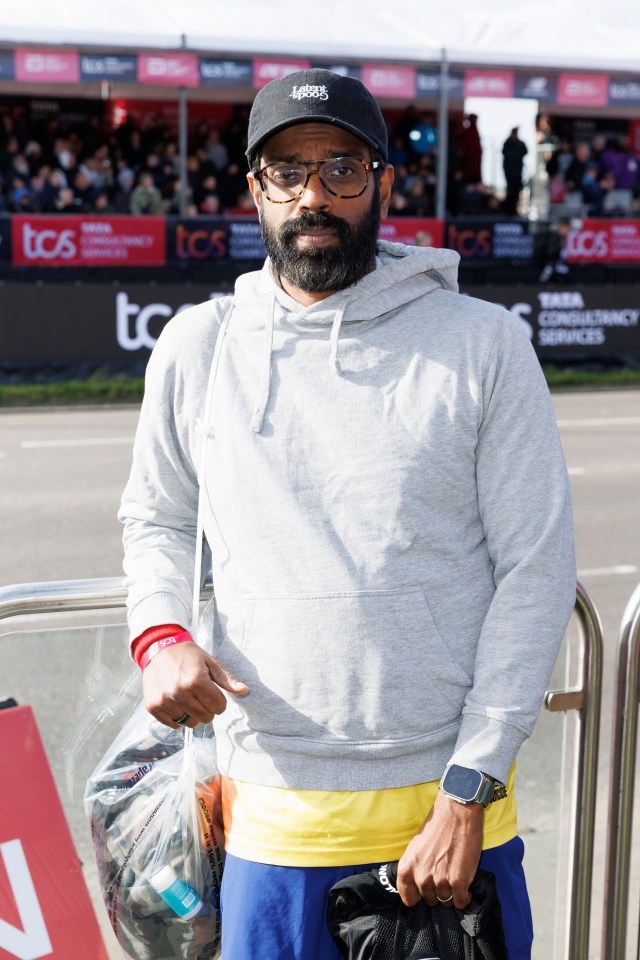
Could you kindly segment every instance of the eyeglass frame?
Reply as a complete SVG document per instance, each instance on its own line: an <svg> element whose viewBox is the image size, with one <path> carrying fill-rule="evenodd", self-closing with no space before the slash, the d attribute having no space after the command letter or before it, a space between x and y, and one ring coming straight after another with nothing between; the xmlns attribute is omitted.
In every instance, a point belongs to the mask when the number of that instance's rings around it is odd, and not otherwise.
<svg viewBox="0 0 640 960"><path fill-rule="evenodd" d="M272 161L250 174L258 183L262 192L271 203L284 204L298 200L306 190L311 175L317 175L324 188L332 195L340 199L355 199L363 195L367 188L369 175L373 171L386 165L382 161L372 160L365 160L359 157L346 155L337 157L333 157L322 160L278 161ZM308 167L309 163L316 165L316 170L307 170L307 175L301 190L294 196L286 200L275 200L270 197L267 189L263 183L263 176L268 167L280 164L288 164ZM331 188L327 186L320 176L320 169L324 164L349 159L347 160L356 160L364 166L366 173L366 181L359 193L345 196L334 192Z"/></svg>

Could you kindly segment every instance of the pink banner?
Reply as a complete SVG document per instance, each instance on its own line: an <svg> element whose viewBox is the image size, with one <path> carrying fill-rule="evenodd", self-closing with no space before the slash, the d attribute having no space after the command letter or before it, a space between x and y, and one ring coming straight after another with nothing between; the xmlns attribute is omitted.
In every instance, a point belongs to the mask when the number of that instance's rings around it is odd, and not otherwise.
<svg viewBox="0 0 640 960"><path fill-rule="evenodd" d="M410 99L416 97L416 69L409 67L395 67L383 65L362 65L362 80L373 95L382 97L405 98Z"/></svg>
<svg viewBox="0 0 640 960"><path fill-rule="evenodd" d="M574 230L568 235L566 251L567 260L574 262L640 262L640 221L624 220L584 219L578 229Z"/></svg>
<svg viewBox="0 0 640 960"><path fill-rule="evenodd" d="M101 266L124 265L163 266L166 262L166 219L160 216L133 216L97 217L32 215L11 217L12 237L12 262L16 265L67 266L92 265Z"/></svg>
<svg viewBox="0 0 640 960"><path fill-rule="evenodd" d="M558 82L557 103L565 105L603 106L608 105L609 91L609 79L607 75L565 74L559 76Z"/></svg>
<svg viewBox="0 0 640 960"><path fill-rule="evenodd" d="M463 93L464 97L479 97L512 98L514 94L515 77L512 71L466 69L464 75Z"/></svg>
<svg viewBox="0 0 640 960"><path fill-rule="evenodd" d="M31 81L53 83L74 83L79 81L79 55L77 51L57 52L49 50L23 50L16 50L15 57L15 78L19 81Z"/></svg>
<svg viewBox="0 0 640 960"><path fill-rule="evenodd" d="M310 61L298 61L294 62L290 61L276 60L253 59L253 84L255 89L260 89L272 80L284 77L294 72L309 69L310 65Z"/></svg>
<svg viewBox="0 0 640 960"><path fill-rule="evenodd" d="M444 220L424 218L399 217L386 219L381 223L378 235L380 239L410 245L437 247L442 247L444 243Z"/></svg>
<svg viewBox="0 0 640 960"><path fill-rule="evenodd" d="M137 60L137 78L140 83L170 86L197 87L200 82L198 56L191 54L139 54Z"/></svg>

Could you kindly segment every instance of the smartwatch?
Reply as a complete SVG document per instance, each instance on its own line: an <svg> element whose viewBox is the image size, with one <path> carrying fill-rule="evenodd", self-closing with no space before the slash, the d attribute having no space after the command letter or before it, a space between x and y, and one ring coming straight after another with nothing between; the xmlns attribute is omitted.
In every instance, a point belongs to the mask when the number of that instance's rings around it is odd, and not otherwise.
<svg viewBox="0 0 640 960"><path fill-rule="evenodd" d="M486 808L491 801L496 783L490 778L478 770L461 766L453 763L447 769L439 786L448 797L462 804L480 803Z"/></svg>

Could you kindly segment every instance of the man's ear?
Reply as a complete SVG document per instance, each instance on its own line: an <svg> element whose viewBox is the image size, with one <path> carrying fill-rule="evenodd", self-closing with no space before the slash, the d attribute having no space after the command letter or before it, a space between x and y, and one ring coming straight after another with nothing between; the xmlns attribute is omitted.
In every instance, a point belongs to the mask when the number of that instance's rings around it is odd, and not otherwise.
<svg viewBox="0 0 640 960"><path fill-rule="evenodd" d="M394 169L392 165L387 164L380 178L380 206L381 218L384 219L387 214L391 196L394 177Z"/></svg>
<svg viewBox="0 0 640 960"><path fill-rule="evenodd" d="M247 174L247 182L256 207L259 213L260 209L261 188L257 179L250 174Z"/></svg>

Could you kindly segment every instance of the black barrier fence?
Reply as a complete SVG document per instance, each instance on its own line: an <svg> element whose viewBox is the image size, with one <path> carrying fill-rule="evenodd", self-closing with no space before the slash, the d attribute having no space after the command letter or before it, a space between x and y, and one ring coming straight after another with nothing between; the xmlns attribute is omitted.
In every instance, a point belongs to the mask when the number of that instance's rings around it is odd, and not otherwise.
<svg viewBox="0 0 640 960"><path fill-rule="evenodd" d="M142 369L161 331L170 317L191 305L228 293L213 284L55 284L0 284L0 368L5 376L30 369L63 368L65 364L86 364L124 370ZM586 360L624 363L640 368L640 285L607 287L593 286L555 288L539 286L482 286L463 286L463 293L503 305L522 321L541 361L579 362Z"/></svg>

